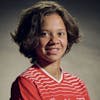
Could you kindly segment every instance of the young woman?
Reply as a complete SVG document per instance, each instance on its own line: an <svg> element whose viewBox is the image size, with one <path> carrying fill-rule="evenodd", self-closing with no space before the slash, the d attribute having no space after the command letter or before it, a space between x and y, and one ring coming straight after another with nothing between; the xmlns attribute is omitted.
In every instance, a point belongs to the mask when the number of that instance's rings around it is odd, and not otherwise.
<svg viewBox="0 0 100 100"><path fill-rule="evenodd" d="M70 73L63 72L63 71L60 65L61 61L61 59L65 54L69 52L73 44L78 42L80 36L78 27L76 23L72 17L67 11L67 10L60 5L53 1L40 1L35 4L31 7L25 10L22 15L19 25L14 35L12 34L14 41L18 44L20 52L26 57L31 58L32 66L30 67L18 77L14 83L13 83L11 91L11 100L90 100L89 97L87 90L83 82L78 78L69 74Z"/></svg>

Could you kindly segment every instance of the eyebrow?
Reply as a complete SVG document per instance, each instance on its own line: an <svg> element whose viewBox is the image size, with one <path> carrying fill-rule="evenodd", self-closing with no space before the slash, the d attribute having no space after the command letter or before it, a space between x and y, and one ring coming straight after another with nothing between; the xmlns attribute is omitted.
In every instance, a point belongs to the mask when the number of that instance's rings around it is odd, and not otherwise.
<svg viewBox="0 0 100 100"><path fill-rule="evenodd" d="M68 31L64 28L60 28L58 29L56 30L58 31ZM49 33L49 30L44 28L44 29L41 30L43 31L48 31Z"/></svg>

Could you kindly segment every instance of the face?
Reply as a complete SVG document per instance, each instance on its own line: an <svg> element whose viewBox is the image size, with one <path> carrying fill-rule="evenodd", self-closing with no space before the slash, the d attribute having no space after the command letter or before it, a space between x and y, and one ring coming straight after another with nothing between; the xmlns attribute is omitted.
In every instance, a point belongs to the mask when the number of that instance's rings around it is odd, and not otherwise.
<svg viewBox="0 0 100 100"><path fill-rule="evenodd" d="M64 54L66 50L67 46L67 31L63 21L61 17L57 14L49 14L51 15L46 15L43 19L42 27L42 31L40 37L39 45L36 50L37 56L38 56L38 60L40 60L48 62L52 62L59 61Z"/></svg>

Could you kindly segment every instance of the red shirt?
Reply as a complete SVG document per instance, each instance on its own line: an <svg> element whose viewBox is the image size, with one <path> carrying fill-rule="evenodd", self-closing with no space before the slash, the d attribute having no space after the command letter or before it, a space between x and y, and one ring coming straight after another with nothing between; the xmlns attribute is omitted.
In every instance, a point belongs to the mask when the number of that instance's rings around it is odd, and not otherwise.
<svg viewBox="0 0 100 100"><path fill-rule="evenodd" d="M16 98L18 99L10 99L13 100L90 100L88 94L87 90L83 82L78 78L67 73L62 72L61 77L62 78L58 81L48 73L42 68L37 65L33 65L33 66L29 68L23 73L19 76L17 81L18 83L19 92L17 91L18 92Z"/></svg>

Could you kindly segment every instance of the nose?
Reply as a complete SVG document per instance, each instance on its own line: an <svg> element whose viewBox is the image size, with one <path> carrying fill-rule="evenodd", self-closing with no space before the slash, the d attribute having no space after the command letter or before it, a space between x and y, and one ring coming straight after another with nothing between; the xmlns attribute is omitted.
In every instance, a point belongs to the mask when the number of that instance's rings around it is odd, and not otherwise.
<svg viewBox="0 0 100 100"><path fill-rule="evenodd" d="M59 44L59 40L58 36L54 35L52 35L51 34L49 43L52 44Z"/></svg>

